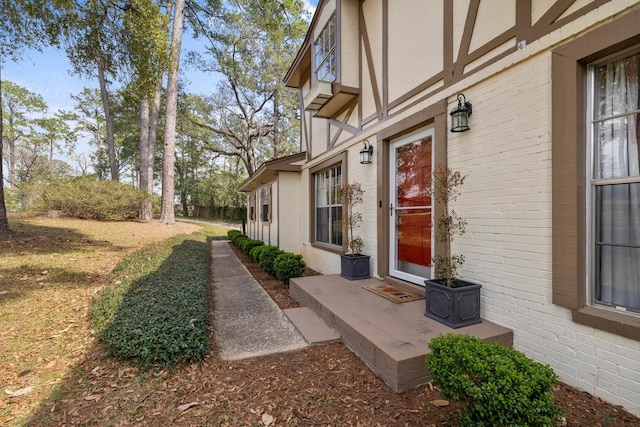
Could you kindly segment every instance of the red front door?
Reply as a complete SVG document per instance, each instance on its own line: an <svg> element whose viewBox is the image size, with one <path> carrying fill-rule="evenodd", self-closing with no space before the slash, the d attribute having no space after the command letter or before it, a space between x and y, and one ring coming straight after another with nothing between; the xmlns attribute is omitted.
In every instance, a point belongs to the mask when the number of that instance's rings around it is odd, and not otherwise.
<svg viewBox="0 0 640 427"><path fill-rule="evenodd" d="M391 193L390 220L390 272L393 276L422 285L424 280L431 277L432 234L431 225L432 202L427 186L432 167L433 129L428 129L390 143L390 189Z"/></svg>

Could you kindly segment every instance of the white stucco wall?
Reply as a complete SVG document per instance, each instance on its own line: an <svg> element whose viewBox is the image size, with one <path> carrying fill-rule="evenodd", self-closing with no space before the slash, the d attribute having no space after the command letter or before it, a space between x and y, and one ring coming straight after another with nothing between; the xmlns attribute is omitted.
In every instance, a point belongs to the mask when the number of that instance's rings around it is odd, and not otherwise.
<svg viewBox="0 0 640 427"><path fill-rule="evenodd" d="M307 203L301 192L301 178L300 173L280 171L278 175L278 196L276 205L273 212L277 212L279 227L278 239L280 248L286 251L296 253L302 253L301 235L302 225L301 211L304 204Z"/></svg>

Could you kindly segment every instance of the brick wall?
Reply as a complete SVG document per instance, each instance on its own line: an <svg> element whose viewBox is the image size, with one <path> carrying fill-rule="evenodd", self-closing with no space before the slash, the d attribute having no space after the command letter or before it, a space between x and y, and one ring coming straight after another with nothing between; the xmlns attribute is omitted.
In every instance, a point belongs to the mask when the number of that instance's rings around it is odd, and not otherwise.
<svg viewBox="0 0 640 427"><path fill-rule="evenodd" d="M470 122L471 131L460 134L449 134L449 165L468 175L462 195L455 204L456 211L468 221L467 233L456 242L455 249L466 255L463 276L482 282L482 317L513 329L515 336L515 347L534 359L551 365L564 381L613 403L622 405L640 415L640 343L574 323L569 310L553 305L551 299L551 55L546 51L463 91L474 107Z"/></svg>

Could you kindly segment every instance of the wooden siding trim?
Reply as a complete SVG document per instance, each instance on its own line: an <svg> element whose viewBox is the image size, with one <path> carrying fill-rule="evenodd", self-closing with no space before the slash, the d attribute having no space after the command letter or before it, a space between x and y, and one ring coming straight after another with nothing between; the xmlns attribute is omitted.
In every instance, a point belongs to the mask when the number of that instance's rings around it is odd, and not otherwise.
<svg viewBox="0 0 640 427"><path fill-rule="evenodd" d="M309 126L307 126L307 112L302 109L304 103L304 99L302 91L300 89L299 94L300 117L301 135L304 136L305 149L301 151L311 152L309 135L311 123L311 120L309 120Z"/></svg>
<svg viewBox="0 0 640 427"><path fill-rule="evenodd" d="M466 19L457 59L454 65L454 76L461 76L465 65L467 64L467 58L469 51L471 41L479 8L480 0L472 0L467 11Z"/></svg>
<svg viewBox="0 0 640 427"><path fill-rule="evenodd" d="M382 35L382 85L383 83L382 92L382 102L381 117L383 118L388 115L389 107L389 89L388 85L389 71L389 48L388 44L389 36L388 0L383 0L382 6L383 10Z"/></svg>
<svg viewBox="0 0 640 427"><path fill-rule="evenodd" d="M382 117L382 109L380 93L379 92L372 52L366 24L363 14L362 8L359 9L360 19L362 20L361 31L366 59L367 67L371 79L370 83L372 87L374 100L378 117L380 120Z"/></svg>
<svg viewBox="0 0 640 427"><path fill-rule="evenodd" d="M561 19L555 20L561 16L565 9L551 22L546 26L540 25L537 23L533 24L530 32L532 40L536 40L568 23L585 14L609 2L611 0L595 0L576 11ZM538 22L539 22L543 19L541 18Z"/></svg>
<svg viewBox="0 0 640 427"><path fill-rule="evenodd" d="M389 104L388 109L390 110L405 102L413 97L418 95L422 92L435 84L439 81L443 80L444 76L444 72L441 71L436 74L415 88L401 96Z"/></svg>
<svg viewBox="0 0 640 427"><path fill-rule="evenodd" d="M538 21L534 24L532 29L534 33L541 28L547 28L552 24L573 4L575 0L557 0L542 16Z"/></svg>
<svg viewBox="0 0 640 427"><path fill-rule="evenodd" d="M516 21L515 32L516 42L524 41L528 43L531 36L531 14L532 4L531 0L518 0L516 3Z"/></svg>
<svg viewBox="0 0 640 427"><path fill-rule="evenodd" d="M342 36L341 38L342 31L341 26L342 28L342 0L336 0L336 36L335 40L336 46L335 45L336 63L336 80L332 83L341 83L342 72L341 55L342 51L341 47L342 43Z"/></svg>
<svg viewBox="0 0 640 427"><path fill-rule="evenodd" d="M453 21L454 17L454 6L452 1L444 1L443 20L443 70L442 74L446 86L453 79L454 67L454 60L453 56L454 50L454 43L453 39L454 29Z"/></svg>

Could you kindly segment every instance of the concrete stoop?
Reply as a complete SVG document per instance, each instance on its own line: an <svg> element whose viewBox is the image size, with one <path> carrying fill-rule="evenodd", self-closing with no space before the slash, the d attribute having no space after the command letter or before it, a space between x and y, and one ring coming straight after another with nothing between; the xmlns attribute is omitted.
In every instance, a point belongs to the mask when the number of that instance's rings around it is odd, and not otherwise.
<svg viewBox="0 0 640 427"><path fill-rule="evenodd" d="M337 342L341 340L340 334L334 329L329 326L313 311L307 307L298 307L300 308L283 309L284 313L298 330L309 344L313 346L318 345L322 345Z"/></svg>
<svg viewBox="0 0 640 427"><path fill-rule="evenodd" d="M337 275L322 275L290 279L290 295L303 306L294 316L304 318L308 329L316 326L321 329L323 323L333 329L342 339L343 343L355 353L394 391L402 392L429 382L431 378L424 366L424 358L428 350L429 341L441 334L451 332L476 336L488 341L496 341L503 345L511 346L513 342L513 331L485 320L480 324L457 329L452 329L424 316L425 302L421 300L397 304L363 289L364 285L381 283L376 279L349 281ZM297 326L301 321L291 320Z"/></svg>

